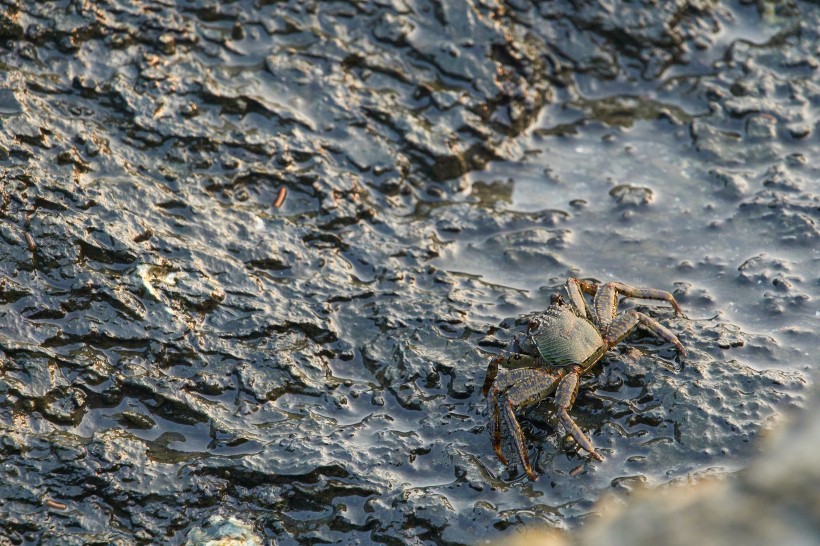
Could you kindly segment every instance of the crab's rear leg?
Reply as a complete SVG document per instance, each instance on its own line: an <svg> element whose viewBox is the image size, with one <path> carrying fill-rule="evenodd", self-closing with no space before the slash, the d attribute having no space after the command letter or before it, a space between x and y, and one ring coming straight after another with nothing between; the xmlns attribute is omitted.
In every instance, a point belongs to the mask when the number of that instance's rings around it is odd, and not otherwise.
<svg viewBox="0 0 820 546"><path fill-rule="evenodd" d="M532 405L542 400L554 391L561 378L561 372L540 368L520 368L506 372L494 385L491 392L491 403L495 404L494 413L493 446L501 461L506 464L506 459L501 452L500 420L503 419L512 435L513 444L526 473L531 480L536 479L529 460L523 432L515 415L515 410L521 408Z"/></svg>
<svg viewBox="0 0 820 546"><path fill-rule="evenodd" d="M659 337L673 344L682 358L686 356L686 351L684 347L677 337L667 328L652 318L642 313L632 310L619 313L610 324L605 333L604 339L608 347L612 347L622 340L639 324L643 326Z"/></svg>
<svg viewBox="0 0 820 546"><path fill-rule="evenodd" d="M488 400L492 416L492 423L491 436L493 448L501 462L506 465L507 461L501 449L501 416L498 396L499 388L491 388L488 395Z"/></svg>
<svg viewBox="0 0 820 546"><path fill-rule="evenodd" d="M616 315L618 294L634 298L666 301L671 305L677 315L684 316L681 308L671 293L658 289L633 287L619 282L610 282L600 286L594 298L593 304L596 324L603 330L607 328Z"/></svg>
<svg viewBox="0 0 820 546"><path fill-rule="evenodd" d="M576 365L572 370L567 373L560 381L557 387L555 397L555 401L558 416L567 431L582 448L589 452L590 456L599 461L603 461L604 457L597 452L589 439L573 420L568 411L572 406L578 391L582 368Z"/></svg>

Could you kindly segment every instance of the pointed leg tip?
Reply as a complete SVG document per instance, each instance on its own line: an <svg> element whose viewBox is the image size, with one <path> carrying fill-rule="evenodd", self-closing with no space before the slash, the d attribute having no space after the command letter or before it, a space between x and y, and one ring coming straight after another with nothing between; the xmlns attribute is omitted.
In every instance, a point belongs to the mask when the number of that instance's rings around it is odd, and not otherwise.
<svg viewBox="0 0 820 546"><path fill-rule="evenodd" d="M604 457L597 452L591 452L590 454L592 457L600 462L604 462L605 461L605 457Z"/></svg>
<svg viewBox="0 0 820 546"><path fill-rule="evenodd" d="M678 303L678 302L673 298L669 300L669 302L672 306L676 315L681 317L686 318L686 316L683 311L681 307Z"/></svg>

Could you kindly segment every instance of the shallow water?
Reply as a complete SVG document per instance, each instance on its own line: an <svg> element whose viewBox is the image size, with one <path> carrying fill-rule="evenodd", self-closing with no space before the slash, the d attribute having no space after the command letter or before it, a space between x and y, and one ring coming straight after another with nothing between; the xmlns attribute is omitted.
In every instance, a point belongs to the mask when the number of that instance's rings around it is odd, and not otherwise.
<svg viewBox="0 0 820 546"><path fill-rule="evenodd" d="M0 534L15 544L183 543L216 515L249 525L259 537L280 543L476 544L540 525L572 530L592 516L601 497L741 471L758 449L756 439L785 413L803 408L816 379L820 244L817 151L817 9L807 3L707 7L575 6L568 3L248 2L226 4L10 4L1 23L0 164L3 170L0 371ZM571 276L673 290L687 317L675 317L667 305L626 300L669 327L690 351L683 362L669 346L637 331L586 378L572 413L607 461L591 462L571 448L545 402L521 415L538 481L528 481L518 465L502 466L492 450L482 386L487 364Z"/></svg>

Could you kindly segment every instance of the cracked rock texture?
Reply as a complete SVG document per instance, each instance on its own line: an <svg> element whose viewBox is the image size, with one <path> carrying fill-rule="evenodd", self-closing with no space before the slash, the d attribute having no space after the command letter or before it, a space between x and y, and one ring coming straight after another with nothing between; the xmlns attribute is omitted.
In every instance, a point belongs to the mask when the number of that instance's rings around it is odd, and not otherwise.
<svg viewBox="0 0 820 546"><path fill-rule="evenodd" d="M260 544L468 544L507 540L532 527L575 531L596 515L600 498L746 470L757 451L757 438L785 412L802 412L817 376L820 216L817 47L820 12L812 2L640 2L430 1L426 0L171 2L0 1L0 544L179 544L210 539L227 527ZM584 380L572 414L608 460L590 463L568 443L547 401L520 415L538 481L529 482L515 463L504 467L492 451L482 384L491 355L506 349L569 276L672 290L687 315L677 318L663 303L623 300L672 329L689 351L689 359L638 330Z"/></svg>

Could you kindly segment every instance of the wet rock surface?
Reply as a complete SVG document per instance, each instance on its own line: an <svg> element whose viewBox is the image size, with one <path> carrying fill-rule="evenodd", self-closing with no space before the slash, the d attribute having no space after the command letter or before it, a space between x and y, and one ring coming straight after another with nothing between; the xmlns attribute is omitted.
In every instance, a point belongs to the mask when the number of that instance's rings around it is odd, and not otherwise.
<svg viewBox="0 0 820 546"><path fill-rule="evenodd" d="M677 3L574 6L571 2L259 2L154 4L59 2L8 2L0 9L0 168L3 174L0 196L0 536L14 544L179 544L208 538L226 521L261 543L467 544L503 540L532 525L572 530L594 515L601 496L745 469L755 453L756 437L785 411L800 411L816 376L820 249L816 47L820 13L811 3ZM572 414L608 460L590 464L567 443L546 402L521 416L538 482L494 458L481 386L490 356L504 349L569 275L672 290L688 316L676 318L666 306L626 300L678 334L691 356L681 363L671 348L638 331L609 355L583 385Z"/></svg>

